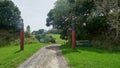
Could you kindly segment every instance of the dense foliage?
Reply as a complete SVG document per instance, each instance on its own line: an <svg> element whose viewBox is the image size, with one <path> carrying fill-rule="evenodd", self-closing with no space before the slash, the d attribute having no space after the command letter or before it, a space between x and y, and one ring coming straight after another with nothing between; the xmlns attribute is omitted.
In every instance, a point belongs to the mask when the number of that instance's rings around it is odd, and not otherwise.
<svg viewBox="0 0 120 68"><path fill-rule="evenodd" d="M45 32L47 34L60 34L61 32L61 30L57 29L51 29Z"/></svg>
<svg viewBox="0 0 120 68"><path fill-rule="evenodd" d="M20 14L21 14L17 6L15 6L13 2L10 0L2 0L4 1L0 1L0 29L3 29L11 31L11 32L18 31L19 27L18 27L20 22L21 22L22 19L21 18Z"/></svg>
<svg viewBox="0 0 120 68"><path fill-rule="evenodd" d="M49 30L47 31L43 29L39 29L38 31L33 31L32 33L39 42L47 43L51 42L49 43L56 43L56 40L50 35L48 34L55 34L53 33L57 31L51 30Z"/></svg>
<svg viewBox="0 0 120 68"><path fill-rule="evenodd" d="M48 14L47 23L48 25L48 23L53 25L55 29L56 28L61 29L63 30L61 34L61 38L66 39L66 36L67 38L69 32L71 29L71 23L74 22L76 23L77 39L83 39L86 34L88 34L88 32L93 33L91 32L94 28L95 27L91 28L91 31L88 30L90 26L89 27L88 24L92 24L90 25L93 26L93 23L91 18L90 16L91 11L92 13L92 9L94 9L95 5L94 7L94 2L91 0L83 0L85 1L81 0L75 0L77 1L69 0L58 0L55 5L55 8L51 10ZM86 26L82 25L85 24L87 25L87 27L86 29ZM88 22L88 18L90 19L89 21ZM88 23L91 22L92 22L92 23Z"/></svg>
<svg viewBox="0 0 120 68"><path fill-rule="evenodd" d="M0 46L5 46L11 44L13 42L17 43L15 42L17 41L19 37L19 33L20 25L23 21L21 17L21 13L18 7L16 6L15 5L11 0L0 0Z"/></svg>
<svg viewBox="0 0 120 68"><path fill-rule="evenodd" d="M98 0L57 0L56 4L55 2L55 7L49 11L51 12L48 13L48 17L46 21L47 21L46 25L48 26L52 25L54 29L55 28L60 29L62 30L61 34L61 38L66 39L71 38L71 33L70 33L72 28L71 23L72 25L72 22L76 23L76 38L77 40L86 39L94 39L96 37L103 37L103 36L105 37L101 39L108 38L110 38L110 36L114 36L111 39L115 40L117 36L118 39L119 30L118 25L119 21L118 16L119 15L118 12L119 3L118 0L102 0L104 1ZM114 7L112 6L113 4L114 6Z"/></svg>

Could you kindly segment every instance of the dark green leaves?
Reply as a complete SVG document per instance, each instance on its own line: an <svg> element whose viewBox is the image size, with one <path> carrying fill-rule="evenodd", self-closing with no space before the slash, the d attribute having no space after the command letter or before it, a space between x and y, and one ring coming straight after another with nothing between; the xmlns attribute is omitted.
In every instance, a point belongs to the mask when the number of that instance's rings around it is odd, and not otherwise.
<svg viewBox="0 0 120 68"><path fill-rule="evenodd" d="M5 29L13 31L17 31L18 29L18 27L17 27L20 22L21 18L20 14L21 14L17 6L15 6L13 2L8 0L4 1L0 1L0 29Z"/></svg>
<svg viewBox="0 0 120 68"><path fill-rule="evenodd" d="M68 2L73 3L75 3L75 0L68 0Z"/></svg>

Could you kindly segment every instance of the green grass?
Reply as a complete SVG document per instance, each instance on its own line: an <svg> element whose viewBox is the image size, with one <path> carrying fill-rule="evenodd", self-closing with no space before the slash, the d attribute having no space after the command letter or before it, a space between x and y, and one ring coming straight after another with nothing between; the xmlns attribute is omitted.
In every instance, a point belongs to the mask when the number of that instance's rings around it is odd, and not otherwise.
<svg viewBox="0 0 120 68"><path fill-rule="evenodd" d="M68 61L68 65L71 67L76 68L120 68L120 51L116 52L118 51L110 51L98 49L90 47L77 47L76 50L72 50L71 47L71 45L69 45L65 44L67 45L62 45L61 47L63 55L65 56Z"/></svg>
<svg viewBox="0 0 120 68"><path fill-rule="evenodd" d="M29 59L27 58L34 54L37 50L46 45L48 44L42 43L37 43L35 44L31 44L25 45L25 47L24 51L19 51L19 46L9 46L1 47L0 50L0 68L17 68L15 67L22 63L27 59Z"/></svg>
<svg viewBox="0 0 120 68"><path fill-rule="evenodd" d="M56 43L61 44L65 43L67 41L65 40L60 39L60 34L47 34L50 35L56 40Z"/></svg>

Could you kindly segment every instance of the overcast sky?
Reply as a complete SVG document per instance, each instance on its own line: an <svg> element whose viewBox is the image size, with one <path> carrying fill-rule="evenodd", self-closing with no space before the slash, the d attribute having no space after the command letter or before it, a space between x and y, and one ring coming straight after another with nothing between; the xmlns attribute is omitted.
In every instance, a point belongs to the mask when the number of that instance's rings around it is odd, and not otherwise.
<svg viewBox="0 0 120 68"><path fill-rule="evenodd" d="M21 15L24 20L25 30L26 28L27 27L25 26L30 25L31 29L31 31L41 29L48 29L46 30L50 29L50 27L46 27L45 23L46 24L47 13L50 12L48 11L54 7L54 2L55 4L56 0L12 0L15 4L16 5L18 6L21 12Z"/></svg>

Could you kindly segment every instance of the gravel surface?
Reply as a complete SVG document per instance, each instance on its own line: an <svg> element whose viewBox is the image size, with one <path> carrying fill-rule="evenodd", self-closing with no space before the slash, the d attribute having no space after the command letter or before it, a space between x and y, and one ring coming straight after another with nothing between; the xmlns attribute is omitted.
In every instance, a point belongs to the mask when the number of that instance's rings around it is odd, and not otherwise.
<svg viewBox="0 0 120 68"><path fill-rule="evenodd" d="M67 63L65 59L62 55L60 48L60 45L58 44L54 44L44 47L41 49L31 57L22 64L16 68L69 68L67 65Z"/></svg>

